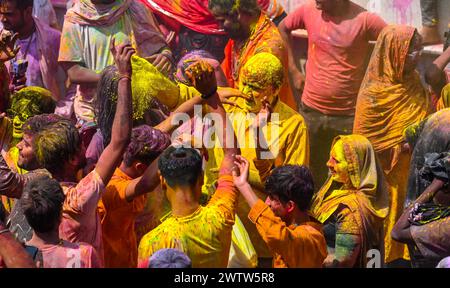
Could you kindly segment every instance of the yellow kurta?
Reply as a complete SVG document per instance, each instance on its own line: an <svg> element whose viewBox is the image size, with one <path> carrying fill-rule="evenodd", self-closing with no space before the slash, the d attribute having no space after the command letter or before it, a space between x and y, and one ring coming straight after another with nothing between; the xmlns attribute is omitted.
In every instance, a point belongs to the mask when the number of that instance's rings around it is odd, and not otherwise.
<svg viewBox="0 0 450 288"><path fill-rule="evenodd" d="M225 109L233 125L236 137L241 149L241 155L250 161L249 182L252 186L259 197L263 199L267 196L263 192L264 183L260 176L264 179L273 167L291 164L294 165L309 165L309 141L307 129L304 119L301 115L282 102L277 100L272 111L272 117L278 116L277 120L272 119L263 130L264 135L270 150L275 157L272 159L266 159L258 160L259 171L252 160L257 159L256 146L256 136L253 129L249 128L253 121L247 119L248 114L238 107L233 107L225 104ZM271 257L271 253L256 229L255 225L248 219L249 207L241 196L238 205L237 213L246 228L257 253L259 257ZM206 165L203 193L211 195L214 190L217 181L219 168L224 156L223 151L217 144L214 149L208 149L208 161ZM261 171L261 167L264 167L264 171Z"/></svg>

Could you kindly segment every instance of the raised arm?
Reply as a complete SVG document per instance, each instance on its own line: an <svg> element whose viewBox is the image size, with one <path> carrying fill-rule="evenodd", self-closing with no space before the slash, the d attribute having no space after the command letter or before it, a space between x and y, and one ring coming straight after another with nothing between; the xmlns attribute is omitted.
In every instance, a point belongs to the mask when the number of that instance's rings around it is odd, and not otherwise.
<svg viewBox="0 0 450 288"><path fill-rule="evenodd" d="M220 139L218 139L224 150L224 158L221 165L219 175L227 174L231 175L234 165L235 155L240 154L240 150L237 146L237 140L231 123L228 119L220 98L217 92L217 84L213 67L205 61L199 61L189 66L186 70L186 74L196 88L202 95L202 97L209 108L209 112L216 115L219 123L215 123L216 127L216 136Z"/></svg>
<svg viewBox="0 0 450 288"><path fill-rule="evenodd" d="M75 62L61 62L61 65L66 72L72 84L90 84L94 85L98 83L100 79L100 75L98 74L94 71L84 67L79 64Z"/></svg>
<svg viewBox="0 0 450 288"><path fill-rule="evenodd" d="M131 138L132 124L132 109L131 86L131 75L132 71L131 64L131 57L135 52L131 45L121 45L116 48L112 39L111 48L118 69L119 75L117 107L113 123L112 130L111 140L109 144L105 149L99 158L98 164L95 169L105 185L108 183L116 168L120 163L124 152Z"/></svg>
<svg viewBox="0 0 450 288"><path fill-rule="evenodd" d="M214 78L214 74L211 75L211 66L205 62L205 63L200 62L191 67L191 71L188 72L191 78L194 77L192 70L196 70L195 74L201 81L193 79L193 84L196 89L204 95L212 94L212 96L204 97L196 96L188 100L179 106L172 115L154 128L166 133L170 133L180 125L172 123L173 119L180 113L188 114L191 118L193 115L195 105L200 105L207 104L212 110L220 108L217 103L219 103L222 108L222 113L221 115L222 123L224 123L224 118L225 112L221 104L224 101L229 97L228 95L221 98L218 93L204 92L207 91L215 91L218 86L207 87L210 83L215 83ZM157 158L146 170L142 176L134 180L127 186L126 195L128 202L140 195L153 191L159 183L159 177L157 163ZM234 155L239 152L236 152L232 149L224 149L229 153ZM243 97L240 95L235 95L232 97ZM231 172L231 168L225 168L226 170ZM227 159L235 156L227 156ZM220 142L223 143L224 139Z"/></svg>

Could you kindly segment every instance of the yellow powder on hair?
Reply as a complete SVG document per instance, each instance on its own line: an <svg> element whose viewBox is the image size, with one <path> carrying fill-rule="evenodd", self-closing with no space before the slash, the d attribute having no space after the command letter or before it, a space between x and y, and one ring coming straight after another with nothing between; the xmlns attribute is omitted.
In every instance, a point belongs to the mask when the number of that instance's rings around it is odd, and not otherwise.
<svg viewBox="0 0 450 288"><path fill-rule="evenodd" d="M250 58L246 63L243 68L243 77L246 78L247 82L252 83L256 87L263 89L270 87L274 89L278 89L283 83L284 70L281 61L275 56L269 53L263 52L265 53L259 53Z"/></svg>
<svg viewBox="0 0 450 288"><path fill-rule="evenodd" d="M133 114L133 119L143 119L145 113L151 106L153 97L170 108L176 107L179 97L179 89L177 85L164 75L154 66L145 59L133 55L131 60L132 66L132 82Z"/></svg>

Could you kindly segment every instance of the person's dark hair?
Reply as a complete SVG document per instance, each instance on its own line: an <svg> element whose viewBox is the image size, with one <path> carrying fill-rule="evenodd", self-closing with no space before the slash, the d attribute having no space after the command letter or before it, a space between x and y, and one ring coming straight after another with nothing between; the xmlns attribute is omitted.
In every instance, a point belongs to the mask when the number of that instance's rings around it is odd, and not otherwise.
<svg viewBox="0 0 450 288"><path fill-rule="evenodd" d="M0 5L4 5L7 2L11 2L15 3L17 9L21 10L19 11L24 11L25 9L29 7L33 7L34 3L34 0L0 0Z"/></svg>
<svg viewBox="0 0 450 288"><path fill-rule="evenodd" d="M34 149L37 161L40 165L51 173L55 173L64 169L64 164L79 152L81 145L81 138L77 129L71 121L67 119L60 119L59 121L49 124L36 134L34 141Z"/></svg>
<svg viewBox="0 0 450 288"><path fill-rule="evenodd" d="M54 114L41 114L32 117L27 120L24 124L22 128L24 133L31 135L35 135L40 131L47 126L51 124L65 119L64 117Z"/></svg>
<svg viewBox="0 0 450 288"><path fill-rule="evenodd" d="M149 262L148 268L192 268L192 263L190 258L184 253L176 249L170 248L165 249L161 249L157 251L150 257Z"/></svg>
<svg viewBox="0 0 450 288"><path fill-rule="evenodd" d="M118 84L119 76L117 67L114 65L105 67L101 74L94 105L94 110L96 121L102 135L104 148L111 142L112 128L116 111L118 95ZM143 119L133 119L133 126L147 124L155 126L167 118L170 112L167 107L158 100L159 99L153 98Z"/></svg>
<svg viewBox="0 0 450 288"><path fill-rule="evenodd" d="M202 171L202 159L199 153L195 149L182 147L176 148L172 146L163 152L159 159L158 164L160 172L170 187L183 186L194 186L196 182L201 175Z"/></svg>
<svg viewBox="0 0 450 288"><path fill-rule="evenodd" d="M171 144L171 140L169 135L159 130L153 128L147 125L142 125L134 128L133 129L130 142L123 156L123 160L127 166L131 166L134 161L138 161L147 165L149 165Z"/></svg>
<svg viewBox="0 0 450 288"><path fill-rule="evenodd" d="M213 10L214 8L218 9L223 13L230 13L237 12L237 10L244 12L251 15L255 15L259 14L261 10L258 4L257 0L208 0L208 9Z"/></svg>
<svg viewBox="0 0 450 288"><path fill-rule="evenodd" d="M46 175L42 175L33 178L25 185L21 202L22 208L27 221L33 230L40 233L45 233L54 230L59 224L61 219L62 209L65 198L63 191L57 180L51 178Z"/></svg>
<svg viewBox="0 0 450 288"><path fill-rule="evenodd" d="M276 196L281 202L285 204L290 200L294 202L300 210L305 211L309 209L314 191L314 186L312 174L306 166L291 165L288 165L275 168L267 179L265 185L265 192L272 197Z"/></svg>
<svg viewBox="0 0 450 288"><path fill-rule="evenodd" d="M5 224L6 216L6 209L4 207L2 202L0 200L0 224Z"/></svg>
<svg viewBox="0 0 450 288"><path fill-rule="evenodd" d="M109 144L111 137L112 127L116 111L116 107L118 95L118 70L116 66L112 65L107 67L101 72L100 80L98 85L97 94L95 102L95 115L97 124L102 134L105 148Z"/></svg>

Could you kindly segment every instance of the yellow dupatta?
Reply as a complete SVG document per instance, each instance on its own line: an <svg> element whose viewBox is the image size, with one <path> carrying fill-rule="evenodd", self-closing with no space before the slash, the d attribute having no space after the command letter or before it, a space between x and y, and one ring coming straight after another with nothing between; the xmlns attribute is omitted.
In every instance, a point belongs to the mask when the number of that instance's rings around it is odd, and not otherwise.
<svg viewBox="0 0 450 288"><path fill-rule="evenodd" d="M365 252L375 243L380 250L385 246L380 243L383 239L382 232L383 228L382 223L387 216L389 211L389 201L388 188L384 179L384 175L377 161L373 147L366 137L358 135L350 135L348 136L338 136L334 139L333 146L338 140L342 140L345 154L345 158L348 163L348 173L352 185L354 189L344 189L334 190L330 189L333 183L332 177L329 177L325 184L314 196L311 211L314 217L322 223L326 222L336 211L341 204L348 207L352 211L358 211L362 219L356 219L361 232L362 244L362 253L360 253L360 265L364 265L366 259Z"/></svg>
<svg viewBox="0 0 450 288"><path fill-rule="evenodd" d="M348 205L351 208L356 208L355 205L362 207L364 212L378 218L383 219L387 216L389 200L388 191L384 182L383 174L377 162L374 150L371 144L365 137L358 135L350 135L348 136L338 136L334 139L333 146L338 140L342 140L345 153L345 157L348 163L348 172L352 185L355 188L351 190L337 190L329 191L333 180L329 177L326 183L315 196L313 200L312 211L317 220L323 223L334 213L340 204Z"/></svg>

